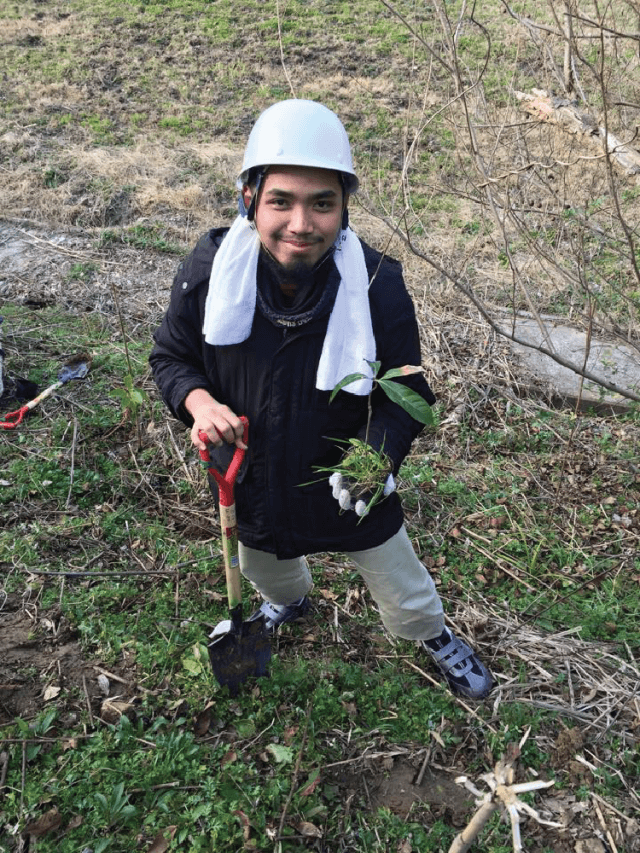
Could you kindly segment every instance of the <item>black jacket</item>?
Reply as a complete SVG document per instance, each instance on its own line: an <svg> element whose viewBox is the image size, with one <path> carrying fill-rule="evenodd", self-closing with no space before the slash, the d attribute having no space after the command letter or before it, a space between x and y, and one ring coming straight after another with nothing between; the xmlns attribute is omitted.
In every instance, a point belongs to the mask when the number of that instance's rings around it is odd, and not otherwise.
<svg viewBox="0 0 640 853"><path fill-rule="evenodd" d="M399 498L395 492L378 505L359 524L354 512L341 513L325 476L314 471L315 466L336 465L346 448L335 440L364 436L367 417L367 397L340 391L329 405L330 392L315 388L318 365L332 305L303 326L279 325L257 306L250 337L238 345L212 346L204 342L202 327L211 266L226 229L214 229L200 239L193 252L178 268L169 308L157 333L150 360L156 382L170 411L188 427L193 421L182 404L190 390L205 387L215 399L249 419L248 461L236 484L235 495L240 540L247 546L277 554L282 559L322 551L359 551L380 545L401 528L403 515ZM368 292L381 376L388 368L421 363L419 338L413 305L404 284L400 265L362 243L368 272L374 279ZM422 426L378 389L372 396L373 415L369 435L370 443L377 448L384 445L396 472ZM422 375L402 379L431 404L436 400ZM336 289L339 275L332 258L328 263L328 280ZM225 448L212 452L221 468L230 452Z"/></svg>

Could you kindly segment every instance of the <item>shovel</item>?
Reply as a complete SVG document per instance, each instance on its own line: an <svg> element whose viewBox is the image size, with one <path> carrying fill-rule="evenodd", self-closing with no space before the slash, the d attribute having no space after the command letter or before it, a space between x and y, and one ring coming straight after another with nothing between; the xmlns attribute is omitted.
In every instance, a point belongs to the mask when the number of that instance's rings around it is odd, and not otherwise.
<svg viewBox="0 0 640 853"><path fill-rule="evenodd" d="M58 381L48 387L35 398L17 410L9 413L0 420L0 427L7 429L12 429L18 426L22 421L26 413L33 409L42 401L48 397L69 381L71 380L84 378L87 374L89 369L89 359L85 356L80 356L68 362L58 373Z"/></svg>
<svg viewBox="0 0 640 853"><path fill-rule="evenodd" d="M213 672L220 685L228 687L230 695L236 695L241 684L250 678L266 676L271 655L269 637L262 616L250 621L242 621L242 599L234 489L235 482L246 451L238 447L224 476L213 467L208 467L208 472L215 478L219 488L219 511L230 618L219 623L209 636L208 651ZM207 466L211 463L208 447L200 451L200 457ZM243 443L248 443L248 421L244 416L241 420L244 426ZM199 432L199 438L206 443L209 439L204 432Z"/></svg>

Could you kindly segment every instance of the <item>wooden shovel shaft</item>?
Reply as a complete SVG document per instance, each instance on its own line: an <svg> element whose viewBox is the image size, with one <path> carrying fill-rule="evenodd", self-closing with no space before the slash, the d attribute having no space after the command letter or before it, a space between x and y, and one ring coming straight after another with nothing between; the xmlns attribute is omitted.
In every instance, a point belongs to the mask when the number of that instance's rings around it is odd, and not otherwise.
<svg viewBox="0 0 640 853"><path fill-rule="evenodd" d="M219 510L227 590L229 609L233 610L242 601L240 568L239 563L239 556L238 535L235 502L229 506L220 505Z"/></svg>
<svg viewBox="0 0 640 853"><path fill-rule="evenodd" d="M47 398L62 386L65 383L61 381L57 381L57 382L48 387L44 390L35 398L25 405L25 410L32 410L36 406L42 401Z"/></svg>

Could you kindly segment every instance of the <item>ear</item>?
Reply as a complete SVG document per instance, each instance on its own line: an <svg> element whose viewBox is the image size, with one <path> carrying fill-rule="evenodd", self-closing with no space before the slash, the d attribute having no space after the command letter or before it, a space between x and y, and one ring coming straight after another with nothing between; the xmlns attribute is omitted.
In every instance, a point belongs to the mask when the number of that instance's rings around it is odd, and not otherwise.
<svg viewBox="0 0 640 853"><path fill-rule="evenodd" d="M248 210L250 206L252 198L252 190L246 183L242 189L242 196L246 209Z"/></svg>
<svg viewBox="0 0 640 853"><path fill-rule="evenodd" d="M349 194L345 193L343 205L341 227L342 230L346 230L348 226L349 222L348 210Z"/></svg>

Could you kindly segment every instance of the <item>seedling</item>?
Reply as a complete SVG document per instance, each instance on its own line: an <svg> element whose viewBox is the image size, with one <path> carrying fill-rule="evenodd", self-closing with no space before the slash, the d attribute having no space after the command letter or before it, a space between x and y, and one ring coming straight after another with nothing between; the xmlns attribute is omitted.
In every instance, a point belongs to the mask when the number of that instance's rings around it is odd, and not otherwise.
<svg viewBox="0 0 640 853"><path fill-rule="evenodd" d="M368 396L368 415L364 440L353 438L345 442L350 448L337 466L318 467L314 470L332 475L337 474L355 484L352 490L353 496L366 501L365 516L375 504L385 497L384 490L393 464L382 448L376 450L368 443L372 412L371 396L376 388L380 387L392 401L398 404L416 420L426 425L433 425L433 414L429 405L418 393L403 385L393 381L399 377L411 375L423 371L420 366L408 365L388 370L382 377L378 377L381 362L366 360L371 370L372 386ZM339 391L356 381L368 378L366 374L358 372L350 374L339 381L332 391L329 402L331 403Z"/></svg>
<svg viewBox="0 0 640 853"><path fill-rule="evenodd" d="M343 442L339 442L350 446L338 465L330 467L317 467L313 470L331 475L338 474L345 480L355 484L352 488L352 497L356 500L365 500L366 508L362 515L366 515L374 505L384 497L384 487L393 467L391 461L382 448L378 452L365 442L357 438L353 438Z"/></svg>

